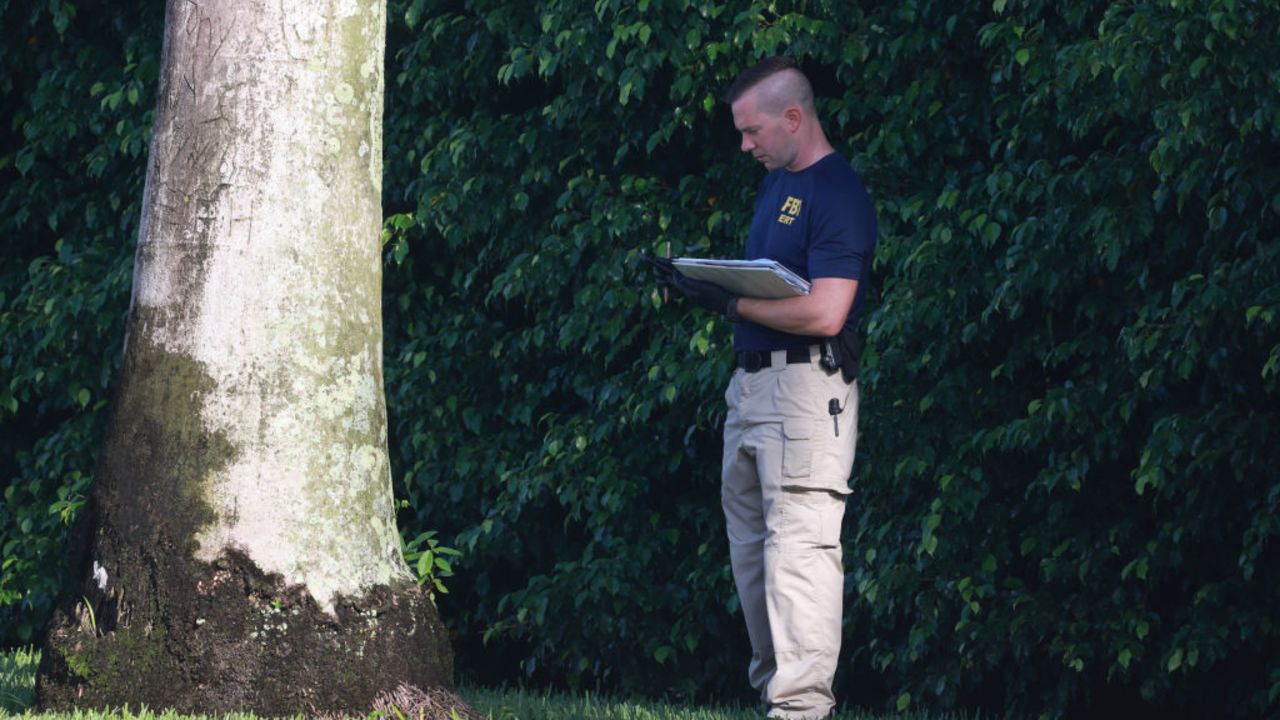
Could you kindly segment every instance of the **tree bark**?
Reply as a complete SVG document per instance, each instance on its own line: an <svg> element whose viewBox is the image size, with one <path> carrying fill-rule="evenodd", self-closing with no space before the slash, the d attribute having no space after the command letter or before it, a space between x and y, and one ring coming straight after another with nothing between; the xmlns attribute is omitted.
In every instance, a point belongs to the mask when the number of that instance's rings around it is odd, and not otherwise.
<svg viewBox="0 0 1280 720"><path fill-rule="evenodd" d="M146 705L190 712L250 711L267 715L312 711L367 711L377 693L401 686L450 687L452 655L433 603L416 585L400 553L390 481L381 359L381 141L385 0L170 0L121 383L98 464L76 578L46 635L37 687L41 707Z"/></svg>

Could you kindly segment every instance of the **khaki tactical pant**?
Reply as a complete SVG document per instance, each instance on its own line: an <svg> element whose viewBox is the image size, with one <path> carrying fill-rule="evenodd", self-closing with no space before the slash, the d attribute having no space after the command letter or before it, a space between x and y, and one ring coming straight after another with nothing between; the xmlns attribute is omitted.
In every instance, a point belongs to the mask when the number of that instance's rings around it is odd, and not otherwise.
<svg viewBox="0 0 1280 720"><path fill-rule="evenodd" d="M751 685L760 690L772 718L822 718L835 706L832 685L841 639L843 572L840 531L856 445L857 384L846 384L838 372L829 376L818 363L816 350L809 363L786 364L784 351L774 351L771 367L752 373L737 369L726 392L728 411L724 434L722 494L733 573L754 654L748 669ZM843 411L833 417L829 412L829 401L835 399Z"/></svg>

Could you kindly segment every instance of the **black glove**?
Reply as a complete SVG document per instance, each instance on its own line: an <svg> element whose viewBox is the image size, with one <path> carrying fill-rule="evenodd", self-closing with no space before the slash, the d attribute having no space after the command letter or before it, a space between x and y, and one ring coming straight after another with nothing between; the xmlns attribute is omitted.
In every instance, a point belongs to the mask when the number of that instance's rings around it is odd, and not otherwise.
<svg viewBox="0 0 1280 720"><path fill-rule="evenodd" d="M690 301L710 311L723 314L736 321L738 317L736 310L738 297L721 287L712 283L687 277L677 271L673 275L673 287L682 294Z"/></svg>
<svg viewBox="0 0 1280 720"><path fill-rule="evenodd" d="M675 277L680 274L674 267L672 259L660 257L641 252L640 258L649 264L654 275L654 280L660 288L669 288L674 287L675 281Z"/></svg>

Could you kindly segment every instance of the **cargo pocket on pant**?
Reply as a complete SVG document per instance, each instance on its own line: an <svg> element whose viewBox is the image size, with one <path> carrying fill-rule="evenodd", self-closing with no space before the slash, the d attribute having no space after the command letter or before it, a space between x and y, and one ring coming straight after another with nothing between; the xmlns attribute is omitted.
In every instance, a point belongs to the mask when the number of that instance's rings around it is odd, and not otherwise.
<svg viewBox="0 0 1280 720"><path fill-rule="evenodd" d="M784 491L784 502L782 506L783 532L789 543L808 549L815 548L831 548L839 546L845 504L844 495L830 490L802 488L798 487Z"/></svg>
<svg viewBox="0 0 1280 720"><path fill-rule="evenodd" d="M815 447L813 439L813 421L809 419L784 419L782 425L784 440L782 469L784 478L806 480L812 476ZM784 479L783 486L793 484Z"/></svg>
<svg viewBox="0 0 1280 720"><path fill-rule="evenodd" d="M832 437L832 421L796 418L783 420L783 478L782 484L784 488L822 490L848 495L851 491L848 483L852 462L854 438L845 438L843 430L840 437Z"/></svg>

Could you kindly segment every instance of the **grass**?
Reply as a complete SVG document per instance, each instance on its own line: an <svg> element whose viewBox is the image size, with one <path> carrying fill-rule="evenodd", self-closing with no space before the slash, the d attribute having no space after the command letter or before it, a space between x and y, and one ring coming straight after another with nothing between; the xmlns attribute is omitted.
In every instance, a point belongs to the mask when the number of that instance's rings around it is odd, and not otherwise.
<svg viewBox="0 0 1280 720"><path fill-rule="evenodd" d="M739 708L706 706L692 707L647 701L639 702L587 695L577 696L553 694L523 690L495 690L463 687L459 692L472 706L494 720L763 720L764 712L762 708ZM893 720L964 720L963 716L916 713L892 715ZM855 711L837 713L833 720L887 720L888 716Z"/></svg>
<svg viewBox="0 0 1280 720"><path fill-rule="evenodd" d="M0 653L0 713L20 711L31 706L34 702L34 690L36 669L39 656L37 651L26 649L19 649L15 651Z"/></svg>
<svg viewBox="0 0 1280 720"><path fill-rule="evenodd" d="M492 720L762 720L761 710L726 707L692 707L653 702L641 702L589 695L568 695L526 690L503 690L463 687L458 692L467 702ZM39 655L37 651L21 649L0 654L0 717L12 714L30 720L193 720L218 717L223 720L257 720L256 715L239 713L219 716L202 716L181 715L171 711L155 712L145 708L116 710L106 712L89 710L66 713L36 713L30 710L34 702L34 684ZM895 720L961 720L958 716L894 715ZM878 720L876 715L847 711L836 716L836 720Z"/></svg>

